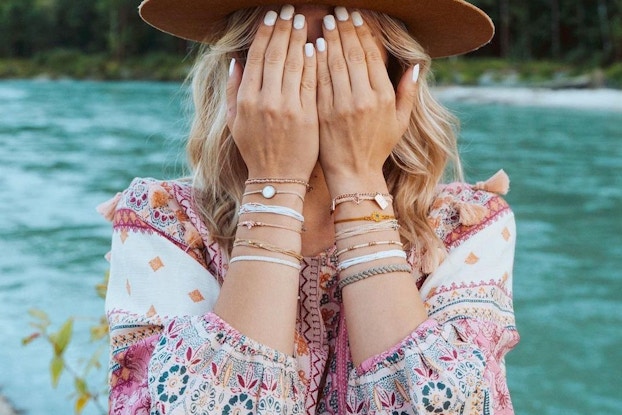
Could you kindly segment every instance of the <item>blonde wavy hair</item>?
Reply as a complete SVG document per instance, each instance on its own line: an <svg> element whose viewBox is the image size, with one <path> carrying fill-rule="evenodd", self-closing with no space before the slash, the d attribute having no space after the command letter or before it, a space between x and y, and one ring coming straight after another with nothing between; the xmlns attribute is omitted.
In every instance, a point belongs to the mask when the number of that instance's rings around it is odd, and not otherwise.
<svg viewBox="0 0 622 415"><path fill-rule="evenodd" d="M456 140L458 121L432 97L427 82L431 60L424 50L410 35L402 23L385 14L361 9L366 22L380 39L390 56L389 71L395 86L405 69L419 63L421 70L417 96L409 127L385 163L384 172L390 192L394 197L394 208L401 224L400 234L407 247L413 248L423 257L422 270L428 274L444 259L445 248L428 222L428 214L435 195L436 186L444 179L461 179L462 175ZM195 112L187 147L189 162L193 172L194 197L198 211L216 242L230 252L237 227L237 215L248 172L245 164L226 125L226 88L230 59L244 57L250 46L260 22L267 9L259 7L235 12L226 20L210 45L203 48L190 74Z"/></svg>

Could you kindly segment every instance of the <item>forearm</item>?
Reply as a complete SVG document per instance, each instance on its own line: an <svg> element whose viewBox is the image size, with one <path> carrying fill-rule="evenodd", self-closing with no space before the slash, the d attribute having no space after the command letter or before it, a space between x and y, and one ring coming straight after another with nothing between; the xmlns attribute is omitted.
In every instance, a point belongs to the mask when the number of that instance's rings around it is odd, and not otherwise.
<svg viewBox="0 0 622 415"><path fill-rule="evenodd" d="M299 221L291 217L270 213L249 213L241 215L236 238L237 243L232 252L232 260L218 300L214 312L242 333L257 341L282 352L292 354L293 350L299 279L299 271L292 266L300 261L293 255L300 254L301 244L300 229L302 225ZM297 212L302 212L302 200L293 194L279 194L268 200L260 194L251 194L244 197L243 203L258 203L292 209ZM283 184L275 186L281 191L293 192L304 196L306 189L302 185ZM248 185L247 192L261 190L264 185Z"/></svg>
<svg viewBox="0 0 622 415"><path fill-rule="evenodd" d="M342 294L353 362L357 365L368 358L383 352L396 344L410 333L428 317L411 272L395 272L381 273L347 285L343 289ZM396 252L401 249L398 229L388 229L337 239L337 252L343 252L339 257L339 264L346 264L354 258L371 255L384 251ZM338 180L330 189L333 196L351 193L387 193L386 183L381 175L366 179ZM334 214L335 222L368 216L374 211L386 216L395 216L391 204L383 210L375 201L362 201L358 203L350 202L337 205ZM340 271L339 280L371 268L382 269L387 266L404 269L407 262L405 258L395 256L352 265ZM337 235L346 230L368 225L375 222L362 220L337 223L335 229Z"/></svg>

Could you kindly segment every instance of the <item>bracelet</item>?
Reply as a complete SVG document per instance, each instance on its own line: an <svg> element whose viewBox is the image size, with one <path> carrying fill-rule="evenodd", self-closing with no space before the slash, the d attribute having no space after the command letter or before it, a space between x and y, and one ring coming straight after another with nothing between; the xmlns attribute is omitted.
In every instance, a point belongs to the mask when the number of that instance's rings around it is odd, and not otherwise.
<svg viewBox="0 0 622 415"><path fill-rule="evenodd" d="M254 184L265 184L270 183L291 184L297 184L304 185L309 192L312 189L308 182L299 179L275 178L256 178L254 179L249 179L245 181L245 185Z"/></svg>
<svg viewBox="0 0 622 415"><path fill-rule="evenodd" d="M244 261L254 261L265 262L283 265L300 270L302 266L298 263L294 262L271 257L263 256L237 256L231 259L230 259L229 263L239 262Z"/></svg>
<svg viewBox="0 0 622 415"><path fill-rule="evenodd" d="M256 194L260 194L266 199L272 199L275 195L282 194L294 195L298 197L304 203L304 197L298 193L293 191L278 191L275 187L270 185L266 185L263 189L254 191L250 191L243 193L243 196L253 195Z"/></svg>
<svg viewBox="0 0 622 415"><path fill-rule="evenodd" d="M334 224L357 221L367 221L380 222L384 220L393 220L397 218L392 215L384 215L378 212L373 212L368 216L361 217L342 219L334 221Z"/></svg>
<svg viewBox="0 0 622 415"><path fill-rule="evenodd" d="M297 228L284 225L275 224L271 224L257 221L248 220L246 221L242 221L238 223L237 227L246 227L247 229L251 229L254 227L269 227L283 229L292 231L297 233L301 233L305 230L304 227Z"/></svg>
<svg viewBox="0 0 622 415"><path fill-rule="evenodd" d="M340 250L335 253L335 256L339 256L349 251L362 248L383 245L397 245L401 247L403 247L402 243L398 241L371 241L373 242L364 243L351 246Z"/></svg>
<svg viewBox="0 0 622 415"><path fill-rule="evenodd" d="M353 202L358 205L359 205L361 201L368 200L372 200L376 202L382 211L389 206L389 200L392 201L393 199L392 195L388 194L374 193L351 193L349 194L343 194L336 197L332 200L331 212L334 212L338 204L346 202Z"/></svg>
<svg viewBox="0 0 622 415"><path fill-rule="evenodd" d="M340 280L338 284L338 289L341 290L346 286L356 282L361 281L371 276L391 273L400 272L412 272L412 268L406 264L397 264L393 265L387 265L368 269L352 275L346 277Z"/></svg>
<svg viewBox="0 0 622 415"><path fill-rule="evenodd" d="M236 239L233 244L233 247L242 246L263 249L272 252L279 253L296 258L298 261L302 261L304 257L295 251L284 249L266 242L262 242L253 240L244 240Z"/></svg>
<svg viewBox="0 0 622 415"><path fill-rule="evenodd" d="M337 267L337 271L340 272L352 266L374 261L376 260L396 257L406 259L407 257L406 253L402 250L388 250L386 251L381 251L370 254L352 258L343 261L339 263Z"/></svg>
<svg viewBox="0 0 622 415"><path fill-rule="evenodd" d="M258 203L248 203L241 205L238 214L241 215L251 213L265 213L276 214L293 218L301 222L304 222L304 217L298 212L293 209L286 207L274 205L266 205Z"/></svg>
<svg viewBox="0 0 622 415"><path fill-rule="evenodd" d="M398 230L400 227L397 220L389 220L382 222L361 225L344 229L337 232L336 231L335 238L336 241L356 236L364 235L372 232L376 232L392 230Z"/></svg>

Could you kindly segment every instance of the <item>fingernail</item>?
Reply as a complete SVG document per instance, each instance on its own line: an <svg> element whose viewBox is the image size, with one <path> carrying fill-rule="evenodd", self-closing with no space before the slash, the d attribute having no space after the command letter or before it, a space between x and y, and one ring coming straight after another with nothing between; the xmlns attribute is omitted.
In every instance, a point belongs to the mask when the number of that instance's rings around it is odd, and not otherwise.
<svg viewBox="0 0 622 415"><path fill-rule="evenodd" d="M336 27L335 17L332 15L328 15L323 18L324 24L327 30L334 30Z"/></svg>
<svg viewBox="0 0 622 415"><path fill-rule="evenodd" d="M314 45L311 43L306 43L304 47L304 51L306 56L309 57L313 57L314 53Z"/></svg>
<svg viewBox="0 0 622 415"><path fill-rule="evenodd" d="M235 68L236 59L234 58L232 58L232 59L229 66L229 76L231 76L232 75Z"/></svg>
<svg viewBox="0 0 622 415"><path fill-rule="evenodd" d="M293 24L294 28L299 30L303 28L305 24L305 16L301 14L297 14L294 18L294 22Z"/></svg>
<svg viewBox="0 0 622 415"><path fill-rule="evenodd" d="M336 16L339 21L347 21L349 16L348 15L347 9L344 7L343 7L340 6L335 8L335 14Z"/></svg>
<svg viewBox="0 0 622 415"><path fill-rule="evenodd" d="M272 11L267 12L267 13L264 18L264 24L268 26L274 26L278 17L278 14L274 11L270 10Z"/></svg>
<svg viewBox="0 0 622 415"><path fill-rule="evenodd" d="M420 64L416 64L413 69L412 77L412 81L415 82L418 80L420 71Z"/></svg>
<svg viewBox="0 0 622 415"><path fill-rule="evenodd" d="M281 10L280 17L282 19L287 21L291 20L294 15L294 10L295 12L294 6L290 5L284 5Z"/></svg>
<svg viewBox="0 0 622 415"><path fill-rule="evenodd" d="M361 15L358 11L354 11L352 14L352 20L353 24L355 27L359 27L363 25L363 19Z"/></svg>
<svg viewBox="0 0 622 415"><path fill-rule="evenodd" d="M318 38L316 41L316 46L318 51L320 52L324 52L326 49L326 43L324 38Z"/></svg>

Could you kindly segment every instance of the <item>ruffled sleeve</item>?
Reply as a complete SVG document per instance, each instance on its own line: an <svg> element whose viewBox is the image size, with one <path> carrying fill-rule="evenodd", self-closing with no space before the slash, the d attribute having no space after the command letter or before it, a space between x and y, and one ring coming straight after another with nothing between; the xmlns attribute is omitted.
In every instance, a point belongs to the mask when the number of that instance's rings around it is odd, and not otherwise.
<svg viewBox="0 0 622 415"><path fill-rule="evenodd" d="M437 270L426 278L420 289L430 318L392 349L368 360L355 369L349 380L349 410L372 414L390 412L403 414L513 414L505 373L504 357L518 342L519 337L516 331L512 304L511 281L515 240L515 227L513 215L505 201L499 197L461 184L441 195L443 202L438 204L438 232L448 246L449 254ZM460 213L457 207L465 204L483 207L480 211L486 213L467 225L460 223Z"/></svg>
<svg viewBox="0 0 622 415"><path fill-rule="evenodd" d="M106 310L110 326L111 354L109 403L111 414L219 414L238 409L252 413L259 409L281 413L277 408L286 408L288 413L301 413L303 395L293 359L247 339L211 312L220 291L218 282L207 269L201 248L202 244L184 212L175 201L172 184L148 179L135 179L129 188L110 202L101 206L100 211L113 222L112 248L110 255L110 276L106 302Z"/></svg>

